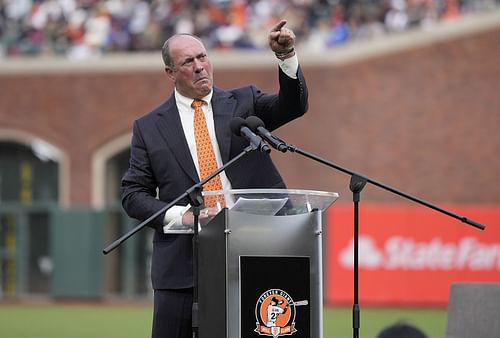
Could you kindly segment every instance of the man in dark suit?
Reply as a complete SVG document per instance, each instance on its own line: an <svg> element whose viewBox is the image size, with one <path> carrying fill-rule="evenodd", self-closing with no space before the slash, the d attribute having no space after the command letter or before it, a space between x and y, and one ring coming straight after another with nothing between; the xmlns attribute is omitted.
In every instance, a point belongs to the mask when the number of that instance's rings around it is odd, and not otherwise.
<svg viewBox="0 0 500 338"><path fill-rule="evenodd" d="M168 100L152 111L134 122L131 149L130 166L122 181L122 203L129 216L142 220L146 219L183 193L200 180L198 158L193 128L193 109L190 104L196 99L204 100L203 111L218 165L225 163L240 153L248 145L248 141L233 134L229 127L231 118L255 115L263 120L267 129L273 130L304 114L308 107L307 87L294 50L295 34L285 27L286 21L282 20L269 32L269 46L279 60L279 93L270 95L262 92L254 86L247 86L227 91L213 86L213 70L204 45L199 39L191 35L179 34L170 38L165 42L162 52L167 77L174 82L174 92ZM193 215L187 209L188 201L182 201L181 205L175 206L152 221L149 226L155 228L151 274L154 294L153 338L187 338L192 336L191 319L193 276L192 253L192 236L184 234L164 234L163 227L172 223L193 224ZM268 154L254 150L219 175L224 189L267 188L285 188L285 184ZM219 211L214 208L207 208L200 214L200 223L206 223Z"/></svg>

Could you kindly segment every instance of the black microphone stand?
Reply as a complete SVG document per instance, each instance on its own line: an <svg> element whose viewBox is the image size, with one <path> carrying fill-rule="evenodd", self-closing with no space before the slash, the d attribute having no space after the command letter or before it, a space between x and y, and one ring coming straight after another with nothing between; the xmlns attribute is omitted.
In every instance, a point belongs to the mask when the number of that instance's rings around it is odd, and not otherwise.
<svg viewBox="0 0 500 338"><path fill-rule="evenodd" d="M214 177L236 162L248 153L252 151L257 149L261 150L260 146L256 146L252 144L252 145L246 147L242 152L201 181L195 184L179 196L169 203L160 209L148 218L119 238L103 249L103 254L108 254L119 246L129 238L149 224L152 220L172 207L190 195L196 190L201 190L203 185L204 185Z"/></svg>
<svg viewBox="0 0 500 338"><path fill-rule="evenodd" d="M193 293L192 316L192 328L193 338L195 338L199 336L198 299L198 288L198 254L199 250L198 235L199 229L198 229L200 210L204 206L203 202L202 191L201 187L196 187L187 197L192 207L192 212L194 217L193 226L193 237L192 241L193 245Z"/></svg>
<svg viewBox="0 0 500 338"><path fill-rule="evenodd" d="M121 237L102 250L105 255L114 250L129 238L149 224L152 220L172 207L182 200L187 198L192 206L192 210L194 218L193 233L193 296L192 317L193 337L197 338L199 333L198 314L198 225L200 209L203 205L202 189L203 185L235 163L241 158L252 151L257 150L264 152L270 152L270 147L259 139L260 141L253 140L250 145L245 148L242 152L226 163L211 174L199 182L195 184L171 202L166 205Z"/></svg>
<svg viewBox="0 0 500 338"><path fill-rule="evenodd" d="M358 296L359 294L359 279L358 275L359 269L359 211L360 193L366 184L367 182L365 178L356 175L352 175L350 183L350 189L353 193L354 211L354 288L353 305L352 314L353 336L355 338L359 338L360 318L360 313Z"/></svg>
<svg viewBox="0 0 500 338"><path fill-rule="evenodd" d="M466 217L458 215L447 210L441 208L419 198L410 195L391 187L333 163L319 157L311 153L307 152L287 143L275 136L274 137L278 140L286 144L287 150L296 153L347 174L351 176L350 189L353 193L354 211L354 295L352 315L353 327L353 338L359 338L360 318L360 309L358 301L359 289L359 210L360 194L366 183L370 183L378 187L410 200L452 217L481 230L485 230L485 225L481 224Z"/></svg>

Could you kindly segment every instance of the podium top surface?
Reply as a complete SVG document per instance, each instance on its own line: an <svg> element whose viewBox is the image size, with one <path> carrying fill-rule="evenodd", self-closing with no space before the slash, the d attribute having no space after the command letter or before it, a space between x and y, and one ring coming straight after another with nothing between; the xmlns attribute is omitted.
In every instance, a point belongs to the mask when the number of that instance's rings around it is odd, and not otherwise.
<svg viewBox="0 0 500 338"><path fill-rule="evenodd" d="M251 214L276 216L285 215L295 215L309 213L313 211L324 211L338 198L338 194L333 192L293 189L234 189L230 190L224 190L203 192L203 196L224 196L227 207L231 210Z"/></svg>
<svg viewBox="0 0 500 338"><path fill-rule="evenodd" d="M224 201L227 208L232 211L264 216L282 216L306 214L315 211L325 211L329 206L335 202L338 197L338 193L310 190L288 189L233 189L229 190L208 191L201 193L205 196L224 196ZM193 234L193 227L190 225L184 225L180 222L171 222L163 227L164 233L171 234Z"/></svg>

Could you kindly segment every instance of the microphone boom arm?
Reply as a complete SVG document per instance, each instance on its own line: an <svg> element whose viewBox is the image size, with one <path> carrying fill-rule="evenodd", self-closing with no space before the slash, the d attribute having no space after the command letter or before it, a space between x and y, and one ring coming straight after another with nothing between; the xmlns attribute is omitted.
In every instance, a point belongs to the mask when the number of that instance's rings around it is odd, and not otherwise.
<svg viewBox="0 0 500 338"><path fill-rule="evenodd" d="M156 212L148 218L119 238L103 249L103 254L107 254L109 253L119 246L129 238L142 229L148 224L155 218L161 214L169 209L177 203L191 194L196 190L201 188L204 184L219 174L234 163L247 154L252 151L257 149L252 145L248 145L242 152L208 176L204 179L197 183L192 186L182 194Z"/></svg>
<svg viewBox="0 0 500 338"><path fill-rule="evenodd" d="M362 178L373 185L405 198L451 217L459 220L465 223L481 230L485 230L486 226L464 216L461 216L452 212L437 206L417 197L408 194L389 186L365 176L340 166L336 164L321 158L311 153L305 151L295 146L286 143L288 151L294 152L342 172L352 176L357 176Z"/></svg>

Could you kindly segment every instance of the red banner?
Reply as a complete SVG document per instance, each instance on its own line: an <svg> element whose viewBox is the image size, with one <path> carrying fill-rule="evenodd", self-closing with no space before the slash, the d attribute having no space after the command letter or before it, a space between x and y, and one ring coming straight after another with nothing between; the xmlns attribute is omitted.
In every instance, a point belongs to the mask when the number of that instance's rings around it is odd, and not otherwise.
<svg viewBox="0 0 500 338"><path fill-rule="evenodd" d="M459 281L491 281L500 282L500 206L446 206L446 209L486 225L486 230L482 231L458 220L424 207L403 205L377 205L361 203L359 219L359 300L361 304L392 305L445 305L448 301L450 284ZM327 238L325 251L326 271L325 297L327 303L353 304L353 205L338 204L331 207L328 216Z"/></svg>

